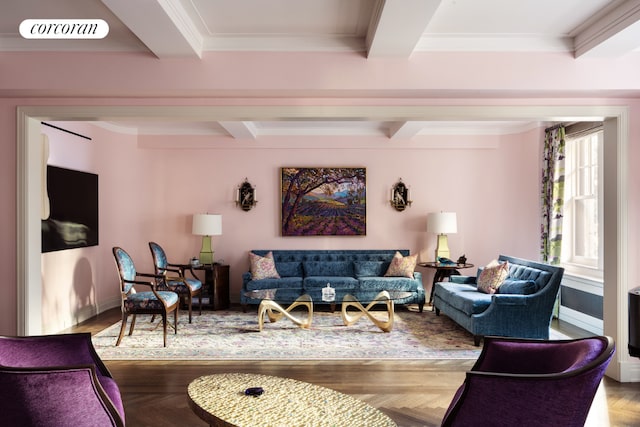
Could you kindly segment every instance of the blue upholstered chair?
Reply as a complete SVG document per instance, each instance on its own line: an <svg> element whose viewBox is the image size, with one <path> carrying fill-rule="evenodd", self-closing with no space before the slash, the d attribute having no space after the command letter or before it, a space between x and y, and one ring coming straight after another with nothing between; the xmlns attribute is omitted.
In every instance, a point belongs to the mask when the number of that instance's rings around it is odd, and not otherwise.
<svg viewBox="0 0 640 427"><path fill-rule="evenodd" d="M15 337L0 337L0 425L10 427L48 427L71 426L78 427L101 426L125 426L125 415L119 388L106 367L96 353L89 333L78 333L43 336Z"/></svg>
<svg viewBox="0 0 640 427"><path fill-rule="evenodd" d="M117 347L122 340L129 314L133 315L129 335L133 333L137 314L144 314L161 315L163 324L163 343L166 348L167 328L167 314L174 312L173 332L177 334L179 303L179 297L175 292L158 290L158 284L164 280L164 276L155 274L137 272L132 259L128 253L118 246L112 249L119 275L122 299L121 301L122 319L120 331L116 344ZM149 287L148 291L137 292L136 286Z"/></svg>
<svg viewBox="0 0 640 427"><path fill-rule="evenodd" d="M195 296L199 296L199 314L202 315L202 283L195 275L189 264L181 264L169 263L164 249L158 244L154 242L149 242L149 245L153 259L156 274L164 275L165 279L159 289L164 290L169 290L177 293L181 298L187 304L189 312L189 323L192 323L192 301ZM189 271L192 277L186 277L185 272Z"/></svg>
<svg viewBox="0 0 640 427"><path fill-rule="evenodd" d="M595 395L607 367L615 351L615 344L610 337L600 336L573 340L554 340L550 341L496 337L485 337L483 349L477 361L467 374L463 384L456 393L445 415L442 426L505 426L532 427L544 426L583 427Z"/></svg>

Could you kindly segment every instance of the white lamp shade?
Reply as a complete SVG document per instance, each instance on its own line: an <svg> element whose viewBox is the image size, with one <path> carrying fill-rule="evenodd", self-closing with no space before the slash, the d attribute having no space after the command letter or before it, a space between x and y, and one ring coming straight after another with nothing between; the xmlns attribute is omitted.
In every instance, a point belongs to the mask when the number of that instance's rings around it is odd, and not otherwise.
<svg viewBox="0 0 640 427"><path fill-rule="evenodd" d="M456 213L452 212L440 212L436 213L429 213L427 217L427 232L438 234L451 234L457 232L457 220Z"/></svg>
<svg viewBox="0 0 640 427"><path fill-rule="evenodd" d="M207 236L218 235L222 235L222 216L217 214L193 214L192 230L192 234L197 235Z"/></svg>

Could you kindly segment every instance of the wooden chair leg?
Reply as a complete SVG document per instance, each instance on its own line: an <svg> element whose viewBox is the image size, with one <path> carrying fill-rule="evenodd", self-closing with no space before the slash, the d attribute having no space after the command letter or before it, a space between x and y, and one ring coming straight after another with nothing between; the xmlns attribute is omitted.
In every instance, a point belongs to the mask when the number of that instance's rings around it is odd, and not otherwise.
<svg viewBox="0 0 640 427"><path fill-rule="evenodd" d="M166 313L163 313L162 315L163 329L163 346L166 347L167 339L167 317Z"/></svg>
<svg viewBox="0 0 640 427"><path fill-rule="evenodd" d="M189 318L189 324L193 323L192 322L192 300L193 298L190 292L189 292L186 297L188 298L188 302Z"/></svg>
<svg viewBox="0 0 640 427"><path fill-rule="evenodd" d="M132 335L135 325L136 321L136 314L133 314L132 321L130 327L129 335Z"/></svg>
<svg viewBox="0 0 640 427"><path fill-rule="evenodd" d="M123 337L125 332L128 315L128 314L123 312L122 317L120 330L119 335L117 339L116 346L119 346Z"/></svg>
<svg viewBox="0 0 640 427"><path fill-rule="evenodd" d="M202 291L200 290L199 294L198 292L199 302L199 315L202 315Z"/></svg>
<svg viewBox="0 0 640 427"><path fill-rule="evenodd" d="M174 312L174 334L177 334L178 326L178 321L179 307L176 307L175 311Z"/></svg>

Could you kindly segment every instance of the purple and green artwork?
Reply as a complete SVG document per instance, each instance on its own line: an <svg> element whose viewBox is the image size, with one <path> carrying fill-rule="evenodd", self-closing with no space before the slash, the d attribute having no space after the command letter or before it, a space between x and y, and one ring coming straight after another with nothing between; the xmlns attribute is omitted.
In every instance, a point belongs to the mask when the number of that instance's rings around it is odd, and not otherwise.
<svg viewBox="0 0 640 427"><path fill-rule="evenodd" d="M325 236L329 235L350 236L366 236L366 168L281 168L281 192L282 210L281 223L283 236Z"/></svg>

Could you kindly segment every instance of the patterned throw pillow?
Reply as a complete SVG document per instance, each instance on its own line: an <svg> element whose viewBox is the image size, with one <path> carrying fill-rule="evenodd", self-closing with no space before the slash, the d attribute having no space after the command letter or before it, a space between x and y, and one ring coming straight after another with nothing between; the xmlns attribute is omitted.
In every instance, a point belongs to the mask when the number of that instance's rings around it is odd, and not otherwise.
<svg viewBox="0 0 640 427"><path fill-rule="evenodd" d="M479 275L477 282L477 287L478 291L490 294L495 294L508 276L509 272L509 267L508 262L500 263L496 260L494 260L486 266Z"/></svg>
<svg viewBox="0 0 640 427"><path fill-rule="evenodd" d="M417 261L417 255L403 257L400 252L396 252L384 276L387 277L404 277L413 278L416 265Z"/></svg>
<svg viewBox="0 0 640 427"><path fill-rule="evenodd" d="M262 257L251 252L249 253L250 263L250 267L252 278L252 280L257 280L271 278L281 278L276 269L274 260L272 252L270 251L263 257Z"/></svg>

